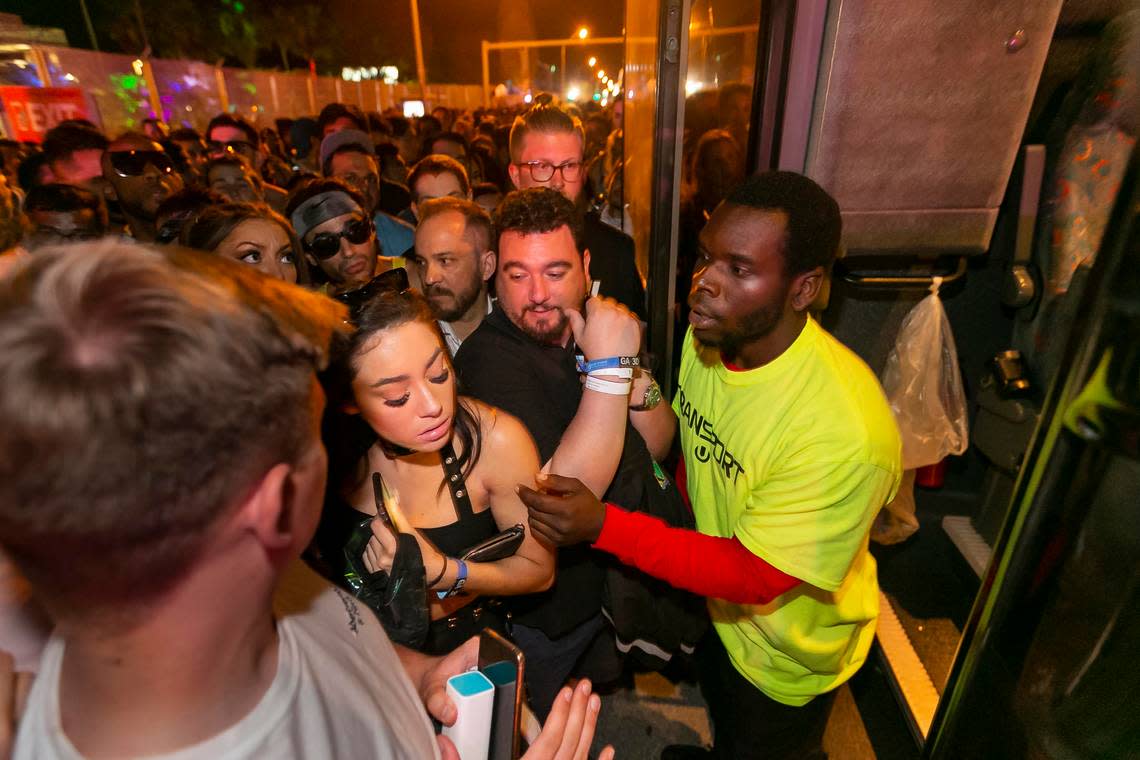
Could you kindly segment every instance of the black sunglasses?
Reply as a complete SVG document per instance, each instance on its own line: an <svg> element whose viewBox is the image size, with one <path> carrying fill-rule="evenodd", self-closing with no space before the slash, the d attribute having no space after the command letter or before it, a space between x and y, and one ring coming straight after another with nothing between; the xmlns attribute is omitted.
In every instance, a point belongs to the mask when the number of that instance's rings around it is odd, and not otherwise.
<svg viewBox="0 0 1140 760"><path fill-rule="evenodd" d="M389 293L398 295L406 292L411 288L406 268L396 268L381 273L360 288L334 295L334 299L348 306L351 320L354 324L363 310L376 296Z"/></svg>
<svg viewBox="0 0 1140 760"><path fill-rule="evenodd" d="M340 249L340 242L342 237L352 244L361 244L367 241L373 233L372 221L366 217L348 222L339 233L326 232L318 234L311 240L303 245L306 251L319 260L326 260L336 255Z"/></svg>
<svg viewBox="0 0 1140 760"><path fill-rule="evenodd" d="M109 153L111 166L120 177L137 177L143 175L148 164L154 166L159 172L168 174L174 171L174 164L170 157L163 151L146 150L133 150L129 151L118 151Z"/></svg>

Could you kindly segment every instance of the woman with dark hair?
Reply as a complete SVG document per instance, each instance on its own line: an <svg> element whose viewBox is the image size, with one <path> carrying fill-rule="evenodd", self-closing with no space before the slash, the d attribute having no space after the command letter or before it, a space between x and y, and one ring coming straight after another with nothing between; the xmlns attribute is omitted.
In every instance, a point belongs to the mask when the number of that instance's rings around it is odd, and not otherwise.
<svg viewBox="0 0 1140 760"><path fill-rule="evenodd" d="M298 259L299 244L292 228L286 219L263 204L239 203L225 203L206 208L181 231L180 243L188 247L221 255L254 266L267 275L293 283L308 284L310 280L304 262Z"/></svg>
<svg viewBox="0 0 1140 760"><path fill-rule="evenodd" d="M493 597L538 592L549 588L554 579L554 554L530 533L526 509L515 492L517 484L533 482L540 465L533 440L518 419L473 399L459 396L449 353L427 301L404 284L380 290L354 316L357 328L341 360L326 378L330 413L325 436L330 458L329 495L316 543L327 571L342 585L355 566L392 574L391 582L419 587L419 610L426 595L429 624L425 638L404 642L435 655L450 651L486 626L503 630L503 618ZM517 547L511 555L492 561L463 560L468 550L492 537L514 537ZM402 552L407 542L400 534L414 536L423 564L414 563L418 577L401 577L392 570L398 543ZM365 531L363 543L351 538Z"/></svg>

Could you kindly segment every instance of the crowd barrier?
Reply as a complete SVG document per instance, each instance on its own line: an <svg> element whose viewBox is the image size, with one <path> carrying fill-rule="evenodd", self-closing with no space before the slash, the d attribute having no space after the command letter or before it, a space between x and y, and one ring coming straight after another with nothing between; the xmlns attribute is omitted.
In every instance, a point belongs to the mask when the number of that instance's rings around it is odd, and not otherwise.
<svg viewBox="0 0 1140 760"><path fill-rule="evenodd" d="M260 126L272 126L274 119L316 115L324 104L335 101L356 105L367 111L381 111L390 107L400 108L405 100L423 100L428 110L436 106L464 109L481 107L484 94L480 85L430 84L422 90L418 84L386 84L380 80L351 81L329 76L314 76L302 71L283 72L241 69L183 60L144 59L118 54L55 46L32 46L23 55L36 70L42 87L79 88L83 93L90 118L110 133L138 127L145 118L160 118L173 127L187 126L202 130L213 116L224 111L239 115Z"/></svg>

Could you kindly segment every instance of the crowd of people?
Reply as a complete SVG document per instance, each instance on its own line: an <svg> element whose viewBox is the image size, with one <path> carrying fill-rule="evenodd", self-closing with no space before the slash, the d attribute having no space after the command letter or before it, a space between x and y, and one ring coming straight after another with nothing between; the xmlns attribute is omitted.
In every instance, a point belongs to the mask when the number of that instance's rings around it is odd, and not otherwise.
<svg viewBox="0 0 1140 760"><path fill-rule="evenodd" d="M203 134L154 122L110 138L88 121L63 122L47 133L41 150L0 142L0 542L9 565L0 641L19 669L37 672L16 730L15 757L454 757L454 747L431 728L456 719L443 682L475 664L474 636L491 627L524 652L527 703L544 726L525 757L587 758L601 703L592 688L677 658L690 662L710 709L714 747L670 747L662 757L818 757L834 691L866 660L879 607L874 562L866 549L871 521L899 484L899 437L875 375L808 315L840 244L838 205L812 180L786 171L743 176L748 106L728 87L718 117L686 139L680 374L676 398L664 399L644 347L646 292L622 218L620 110L560 105L544 94L520 110L435 111L415 121L333 102L317 115L260 129L228 113L213 118Z"/></svg>

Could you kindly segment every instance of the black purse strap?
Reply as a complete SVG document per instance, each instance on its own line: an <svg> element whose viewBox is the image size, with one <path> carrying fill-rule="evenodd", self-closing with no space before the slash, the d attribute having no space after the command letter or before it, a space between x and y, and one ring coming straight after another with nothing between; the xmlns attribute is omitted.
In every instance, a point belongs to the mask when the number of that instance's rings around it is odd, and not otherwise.
<svg viewBox="0 0 1140 760"><path fill-rule="evenodd" d="M474 512L458 458L450 441L440 450L441 464L444 471L449 494L456 514L457 522L474 517ZM381 475L374 471L372 475L374 491L374 498L378 514L391 526L391 521L383 506L382 481Z"/></svg>

